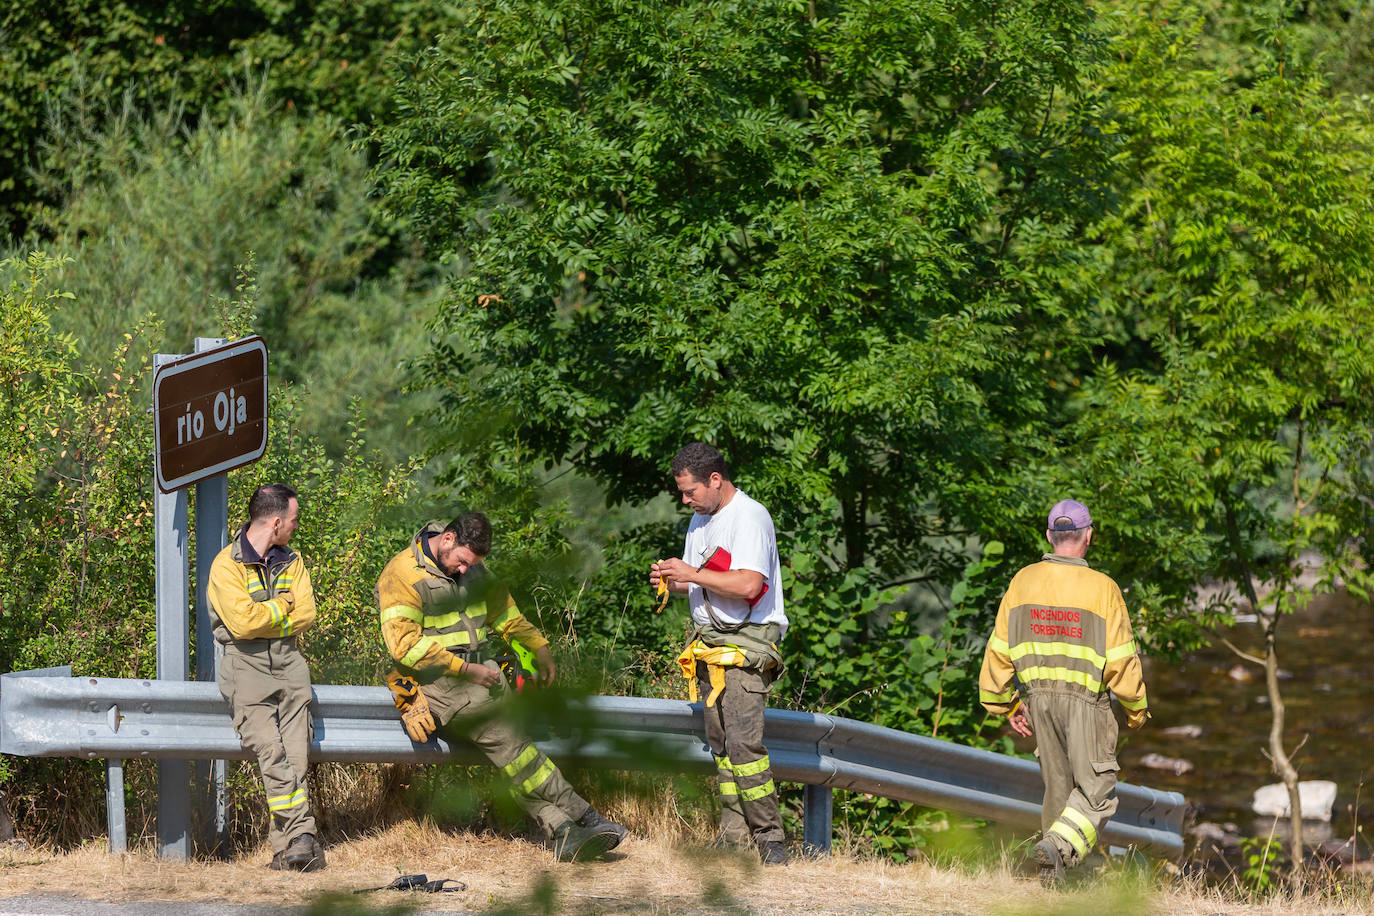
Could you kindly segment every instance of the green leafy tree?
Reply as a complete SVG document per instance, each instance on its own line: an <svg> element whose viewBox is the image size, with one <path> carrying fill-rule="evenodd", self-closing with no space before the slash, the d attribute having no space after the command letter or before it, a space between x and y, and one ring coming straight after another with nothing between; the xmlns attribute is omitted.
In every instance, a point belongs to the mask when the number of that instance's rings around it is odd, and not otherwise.
<svg viewBox="0 0 1374 916"><path fill-rule="evenodd" d="M217 334L214 303L232 298L245 252L253 252L256 288L246 326L268 340L271 384L300 384L303 432L326 442L338 455L346 448L351 402L357 399L369 420L373 447L399 463L418 450L406 422L428 402L404 393L400 364L421 352L424 339L423 317L437 281L401 227L377 217L364 155L350 146L341 123L335 118L276 112L262 85L227 99L225 121L187 131L176 108L142 116L130 100L114 109L74 106L55 114L54 132L61 135L70 170L41 174L39 183L60 185L61 205L41 210L33 228L75 259L62 269L62 284L78 297L79 306L54 314L56 328L75 336L83 352L103 358L107 346L152 313L162 328L153 345L162 352L191 353L194 337Z"/></svg>
<svg viewBox="0 0 1374 916"><path fill-rule="evenodd" d="M44 112L49 105L78 101L97 104L132 92L142 112L179 107L188 126L216 123L233 114L234 83L265 74L277 107L331 115L347 123L365 122L384 110L390 97L387 62L395 56L418 48L453 22L450 6L425 0L331 0L306 4L229 0L176 4L134 0L15 0L0 10L0 83L7 89L0 107L0 235L21 234L43 192L29 177L30 167L69 174L71 163L61 145L40 149L43 138L62 139L51 133Z"/></svg>
<svg viewBox="0 0 1374 916"><path fill-rule="evenodd" d="M1364 542L1374 490L1369 431L1374 425L1374 355L1367 344L1374 326L1374 216L1369 207L1374 161L1374 133L1367 110L1327 94L1325 83L1281 54L1283 31L1269 45L1277 51L1253 82L1238 82L1194 58L1199 23L1185 19L1181 24L1151 23L1122 44L1121 61L1109 78L1127 144L1122 150L1123 206L1097 229L1109 245L1110 281L1104 284L1101 315L1130 327L1132 357L1104 364L1084 383L1079 416L1066 428L1073 457L1064 470L1081 480L1102 481L1103 544L1132 591L1153 645L1174 652L1217 638L1264 671L1272 719L1266 752L1291 797L1294 868L1302 866L1301 810L1278 673L1283 619L1315 596L1343 586L1360 596L1369 594L1369 547ZM1239 603L1259 612L1253 637L1226 630ZM1200 586L1208 580L1233 583L1233 588L1203 601Z"/></svg>
<svg viewBox="0 0 1374 916"><path fill-rule="evenodd" d="M678 447L696 437L722 446L744 488L774 510L785 556L815 558L796 577L815 589L793 603L799 641L839 640L819 656L799 652L791 674L803 697L839 696L913 674L907 665L884 669L872 654L841 676L814 668L884 636L892 621L873 598L887 582L914 574L948 589L968 563L973 532L996 528L1038 502L1008 455L1033 450L1045 411L1045 367L1084 347L1071 305L1083 296L1083 266L1069 243L1085 215L1097 212L1107 140L1089 127L1096 102L1081 87L1099 52L1089 13L1079 4L720 2L680 7L651 3L492 2L398 72L398 116L377 130L390 206L424 233L436 254L463 262L416 378L436 385L454 429L442 441L472 496L491 468L568 467L599 482L612 502L645 503L671 484L665 466ZM627 577L602 593L615 605L643 589L643 571L623 566ZM899 657L910 632L896 628L884 649ZM676 534L642 549L645 556L678 548Z"/></svg>

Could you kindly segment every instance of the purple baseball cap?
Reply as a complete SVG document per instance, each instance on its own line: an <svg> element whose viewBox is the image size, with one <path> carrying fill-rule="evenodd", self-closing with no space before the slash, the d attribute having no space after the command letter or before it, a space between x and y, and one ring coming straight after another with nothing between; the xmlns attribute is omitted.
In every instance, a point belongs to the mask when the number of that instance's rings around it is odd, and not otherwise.
<svg viewBox="0 0 1374 916"><path fill-rule="evenodd" d="M1074 500L1066 499L1060 501L1053 506L1049 513L1047 523L1047 530L1077 530L1092 526L1092 521L1088 508L1083 504Z"/></svg>

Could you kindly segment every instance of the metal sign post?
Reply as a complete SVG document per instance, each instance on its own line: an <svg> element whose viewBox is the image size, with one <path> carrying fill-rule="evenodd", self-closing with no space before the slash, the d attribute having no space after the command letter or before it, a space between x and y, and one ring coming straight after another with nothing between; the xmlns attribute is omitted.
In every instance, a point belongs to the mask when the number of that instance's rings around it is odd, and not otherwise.
<svg viewBox="0 0 1374 916"><path fill-rule="evenodd" d="M222 473L195 484L196 587L195 594L195 680L215 683L222 649L213 639L207 596L209 573L214 559L228 542L227 474ZM199 788L198 806L205 814L202 844L215 855L226 845L228 827L225 792L227 769L225 760L199 761L195 766L195 783ZM226 344L223 338L195 338L195 351L200 354Z"/></svg>
<svg viewBox="0 0 1374 916"><path fill-rule="evenodd" d="M188 673L189 624L188 619L188 514L187 497L184 490L165 491L155 490L156 673L159 680L186 681ZM189 766L188 761L159 759L158 764L158 799L157 826L159 857L184 861L190 854L189 817L190 800ZM155 372L175 358L159 353L154 359Z"/></svg>
<svg viewBox="0 0 1374 916"><path fill-rule="evenodd" d="M158 680L186 681L189 673L189 564L187 487L195 483L197 512L196 679L214 681L217 662L206 597L210 565L227 540L227 471L259 459L265 453L267 438L267 350L260 336L221 345L219 340L198 338L194 356L157 355L154 360L155 508L157 671ZM158 840L160 857L183 860L190 856L190 766L187 760L158 760ZM203 769L200 784L213 794L213 809L207 821L213 847L226 830L223 793L225 762L215 761Z"/></svg>

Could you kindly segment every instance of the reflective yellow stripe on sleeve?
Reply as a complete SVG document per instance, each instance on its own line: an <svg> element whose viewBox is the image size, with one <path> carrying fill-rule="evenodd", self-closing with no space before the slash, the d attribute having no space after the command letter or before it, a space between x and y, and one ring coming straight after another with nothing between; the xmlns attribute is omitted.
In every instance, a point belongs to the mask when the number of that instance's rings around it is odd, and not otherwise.
<svg viewBox="0 0 1374 916"><path fill-rule="evenodd" d="M1118 700L1124 708L1133 711L1138 711L1146 708L1148 704L1146 696L1142 695L1138 700L1129 701L1118 698Z"/></svg>
<svg viewBox="0 0 1374 916"><path fill-rule="evenodd" d="M400 663L408 667L413 667L432 648L436 647L437 644L433 637L425 637L420 638L411 649L400 659Z"/></svg>
<svg viewBox="0 0 1374 916"><path fill-rule="evenodd" d="M995 693L981 689L980 688L979 695L980 702L987 703L994 703L1003 704L1012 702L1015 697L1015 690L1010 688L1000 693Z"/></svg>
<svg viewBox="0 0 1374 916"><path fill-rule="evenodd" d="M1137 651L1134 640L1130 640L1121 645L1108 650L1106 656L1107 662L1117 661L1135 655Z"/></svg>
<svg viewBox="0 0 1374 916"><path fill-rule="evenodd" d="M996 652L1004 655L1009 654L1009 646L1007 641L993 634L988 641L988 648Z"/></svg>
<svg viewBox="0 0 1374 916"><path fill-rule="evenodd" d="M490 626L494 629L498 630L515 619L520 613L517 607L510 607L503 612L490 622Z"/></svg>
<svg viewBox="0 0 1374 916"><path fill-rule="evenodd" d="M380 612L380 620L384 623L389 620L399 618L409 619L417 623L422 623L422 614L419 609L403 605L401 606L393 606L385 609Z"/></svg>

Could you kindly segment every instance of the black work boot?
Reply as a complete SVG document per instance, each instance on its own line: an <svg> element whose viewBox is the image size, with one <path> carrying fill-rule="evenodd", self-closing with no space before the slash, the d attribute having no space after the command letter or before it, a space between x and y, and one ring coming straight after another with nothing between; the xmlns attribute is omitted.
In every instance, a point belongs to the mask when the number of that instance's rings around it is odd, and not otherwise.
<svg viewBox="0 0 1374 916"><path fill-rule="evenodd" d="M764 866L784 865L788 864L789 858L784 845L782 841L765 841L759 844L759 851L762 863Z"/></svg>
<svg viewBox="0 0 1374 916"><path fill-rule="evenodd" d="M619 842L619 835L609 827L590 826L585 827L574 821L567 821L552 832L551 847L560 862L585 861L600 858Z"/></svg>
<svg viewBox="0 0 1374 916"><path fill-rule="evenodd" d="M614 841L607 849L614 849L628 834L628 830L624 826L612 821L605 817L593 807L589 805L586 811L577 819L576 824L580 827L608 830L616 835Z"/></svg>
<svg viewBox="0 0 1374 916"><path fill-rule="evenodd" d="M1062 856L1053 842L1047 838L1037 842L1033 849L1033 857L1038 866L1040 882L1047 887L1055 887L1063 881L1065 874L1065 867Z"/></svg>
<svg viewBox="0 0 1374 916"><path fill-rule="evenodd" d="M275 852L271 861L266 867L272 870L289 870L284 860L285 856L285 850Z"/></svg>
<svg viewBox="0 0 1374 916"><path fill-rule="evenodd" d="M283 862L286 868L302 871L315 871L325 867L324 855L313 834L302 834L291 841L283 855Z"/></svg>

